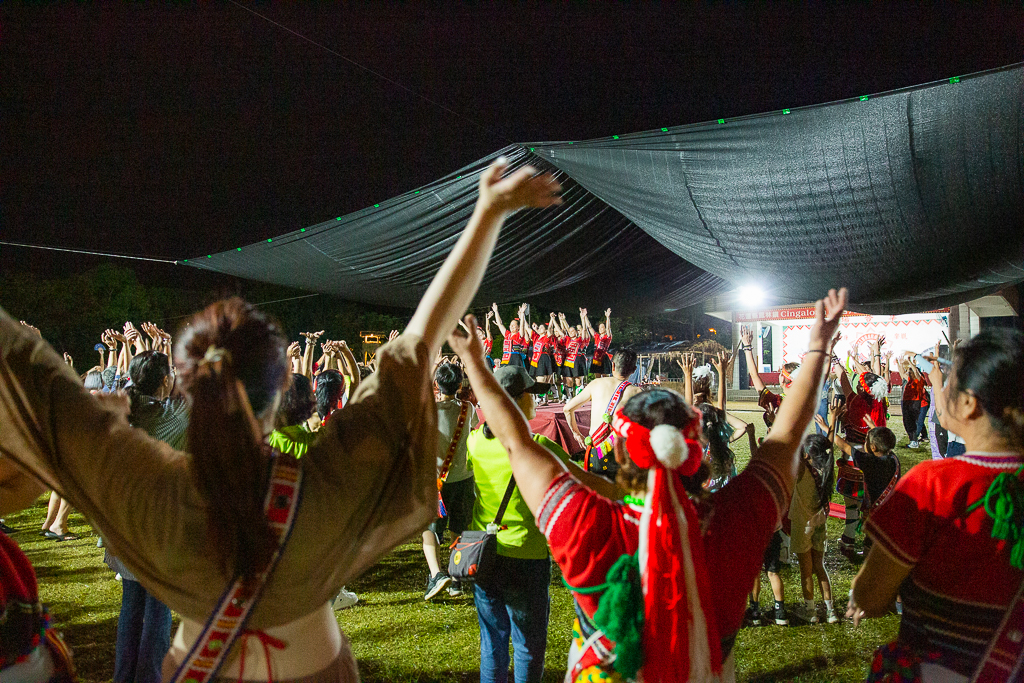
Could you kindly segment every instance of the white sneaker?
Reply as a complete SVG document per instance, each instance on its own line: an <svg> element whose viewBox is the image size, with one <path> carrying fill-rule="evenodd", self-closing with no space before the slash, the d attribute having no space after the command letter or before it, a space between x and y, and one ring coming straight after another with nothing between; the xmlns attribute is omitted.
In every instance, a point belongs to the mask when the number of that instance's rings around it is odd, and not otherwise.
<svg viewBox="0 0 1024 683"><path fill-rule="evenodd" d="M827 623L831 624L835 624L840 622L841 620L835 609L828 611Z"/></svg>
<svg viewBox="0 0 1024 683"><path fill-rule="evenodd" d="M334 601L332 606L334 610L342 610L353 606L358 603L359 597L354 593L349 591L344 587L342 587Z"/></svg>
<svg viewBox="0 0 1024 683"><path fill-rule="evenodd" d="M920 446L918 441L910 441L908 448L911 449L915 450L919 449Z"/></svg>

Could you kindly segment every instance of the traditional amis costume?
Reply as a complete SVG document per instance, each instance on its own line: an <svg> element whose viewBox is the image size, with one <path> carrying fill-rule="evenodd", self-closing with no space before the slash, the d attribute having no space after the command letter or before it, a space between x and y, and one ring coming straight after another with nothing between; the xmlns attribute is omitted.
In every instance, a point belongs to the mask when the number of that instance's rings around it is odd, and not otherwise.
<svg viewBox="0 0 1024 683"><path fill-rule="evenodd" d="M590 369L591 373L606 375L611 374L611 358L608 352L612 339L611 335L594 334L595 349Z"/></svg>
<svg viewBox="0 0 1024 683"><path fill-rule="evenodd" d="M554 366L551 351L551 343L553 338L547 335L537 335L535 334L532 347L530 363L528 371L532 377L546 377L554 373Z"/></svg>
<svg viewBox="0 0 1024 683"><path fill-rule="evenodd" d="M762 555L789 502L782 479L772 466L756 459L739 475L696 507L687 496L678 475L689 476L696 472L702 457L699 417L682 429L662 424L651 430L630 421L620 410L613 419L612 427L638 466L649 468L647 499L628 504L609 500L584 487L567 472L554 480L548 488L537 520L575 598L577 616L565 681L573 683L602 680L653 683L735 680L731 654L735 636L742 623L747 595L761 567Z"/></svg>
<svg viewBox="0 0 1024 683"><path fill-rule="evenodd" d="M509 330L503 338L503 345L501 365L517 365L521 367L525 367L524 359L528 342L524 338L519 332L514 333Z"/></svg>
<svg viewBox="0 0 1024 683"><path fill-rule="evenodd" d="M920 463L903 476L883 504L874 509L865 524L865 532L897 562L911 569L900 590L903 613L897 640L877 650L867 681L1021 681L1024 652L1024 533L1019 517L1024 505L1024 455L1016 453L968 453L960 457Z"/></svg>

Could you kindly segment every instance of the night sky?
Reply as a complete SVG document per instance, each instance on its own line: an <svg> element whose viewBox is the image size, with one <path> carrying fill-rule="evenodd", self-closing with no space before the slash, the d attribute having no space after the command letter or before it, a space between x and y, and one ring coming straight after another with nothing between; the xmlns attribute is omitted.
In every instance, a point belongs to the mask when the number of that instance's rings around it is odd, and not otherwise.
<svg viewBox="0 0 1024 683"><path fill-rule="evenodd" d="M828 4L689 7L685 4L635 8L625 4L513 5L509 3L366 5L244 5L341 55L334 54L230 2L194 6L136 4L31 6L18 3L0 4L0 239L177 259L248 244L365 207L443 175L511 142L583 139L813 104L912 85L1018 62L1024 54L1024 9L1019 4L994 7ZM0 270L50 276L95 266L96 258L0 247ZM142 266L142 273L175 284L193 284L200 275L188 267Z"/></svg>

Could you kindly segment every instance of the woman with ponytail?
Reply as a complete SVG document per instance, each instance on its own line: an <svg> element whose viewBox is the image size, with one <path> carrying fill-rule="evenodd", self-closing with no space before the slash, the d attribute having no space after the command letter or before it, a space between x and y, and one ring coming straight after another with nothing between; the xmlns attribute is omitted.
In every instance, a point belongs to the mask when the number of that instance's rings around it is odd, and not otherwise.
<svg viewBox="0 0 1024 683"><path fill-rule="evenodd" d="M253 681L354 681L359 678L350 648L341 633L330 603L340 588L401 542L419 534L436 515L436 412L429 373L435 353L475 296L505 218L520 207L545 207L560 203L557 180L526 165L503 177L508 163L503 157L480 171L479 199L469 223L425 293L404 333L377 351L378 371L361 383L344 409L336 410L305 455L297 461L275 452L265 440L273 429L279 403L292 378L283 333L266 315L238 298L217 302L195 316L178 342L174 356L192 405L187 454L129 425L125 409L99 402L84 389L59 355L0 309L0 454L9 457L74 503L104 536L106 543L151 593L183 617L164 663L165 681L189 655L210 614L254 604L233 647L220 640L205 640L218 664L197 674L183 668L173 679L218 680L216 676ZM289 496L267 489L272 470L295 473ZM283 509L295 521L280 544L264 509L265 503L278 530Z"/></svg>
<svg viewBox="0 0 1024 683"><path fill-rule="evenodd" d="M583 487L560 460L533 440L528 423L485 366L478 339L454 334L448 341L463 359L489 426L507 452L517 485L576 599L580 637L571 645L567 681L583 681L604 678L651 683L735 680L731 648L743 618L747 595L761 566L764 551L788 504L799 463L796 452L813 415L828 349L846 301L845 289L817 303L817 316L803 373L794 381L767 437L747 468L718 491L704 497L701 485L706 475L701 438L701 415L677 392L656 389L635 395L613 417L619 485L630 492L625 502L615 502ZM820 362L809 362L813 354L821 354ZM471 330L476 321L469 315L466 321Z"/></svg>
<svg viewBox="0 0 1024 683"><path fill-rule="evenodd" d="M1024 662L1024 643L1020 615L1024 609L1024 526L1021 522L1024 498L1024 334L1014 329L987 329L955 350L948 383L935 357L930 374L937 416L943 427L963 437L967 451L963 456L919 463L907 472L866 520L865 531L874 542L854 583L848 613L855 621L888 613L898 593L904 606L897 640L877 650L867 679L871 681L976 681L1017 680Z"/></svg>

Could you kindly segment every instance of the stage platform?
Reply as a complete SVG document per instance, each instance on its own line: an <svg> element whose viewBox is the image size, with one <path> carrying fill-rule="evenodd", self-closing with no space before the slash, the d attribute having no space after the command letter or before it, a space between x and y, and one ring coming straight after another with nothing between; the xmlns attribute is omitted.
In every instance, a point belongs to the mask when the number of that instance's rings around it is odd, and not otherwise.
<svg viewBox="0 0 1024 683"><path fill-rule="evenodd" d="M563 412L564 402L537 407L537 417L529 422L534 433L542 435L559 444L565 451L571 455L583 452L584 447L579 444L571 433L566 416ZM589 433L591 403L586 403L575 411L576 421L581 433L586 437Z"/></svg>

